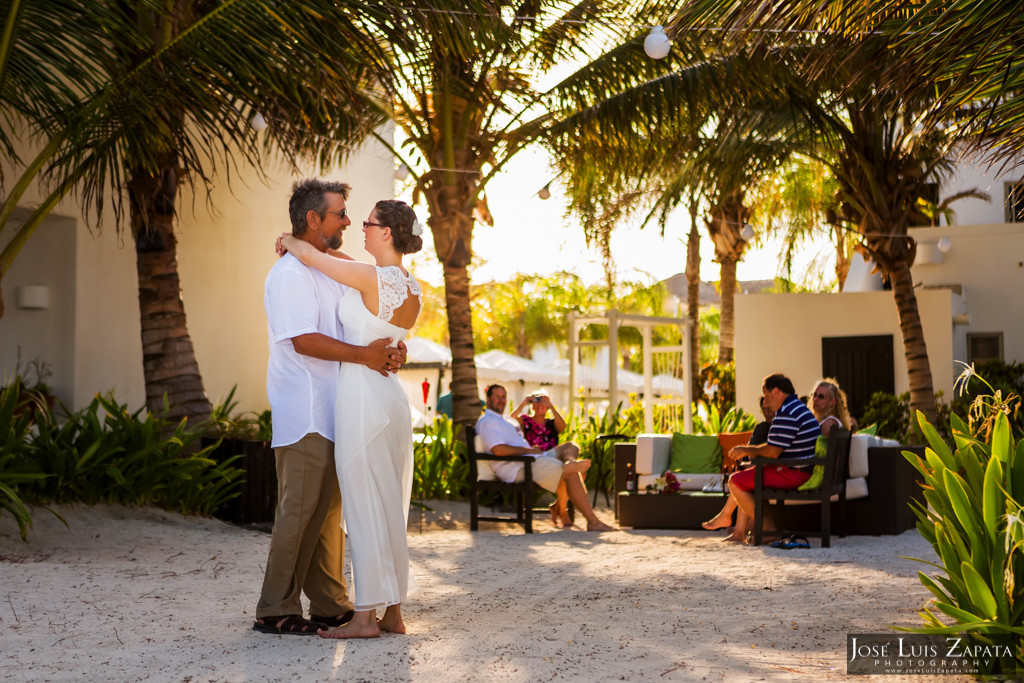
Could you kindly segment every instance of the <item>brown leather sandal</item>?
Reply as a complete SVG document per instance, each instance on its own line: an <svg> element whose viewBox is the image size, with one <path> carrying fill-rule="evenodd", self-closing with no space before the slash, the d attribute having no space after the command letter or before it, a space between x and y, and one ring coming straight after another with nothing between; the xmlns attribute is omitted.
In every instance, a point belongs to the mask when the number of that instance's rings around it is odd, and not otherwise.
<svg viewBox="0 0 1024 683"><path fill-rule="evenodd" d="M268 617L257 619L251 628L257 632L281 635L316 635L319 625L304 618L300 615L286 615L279 617Z"/></svg>

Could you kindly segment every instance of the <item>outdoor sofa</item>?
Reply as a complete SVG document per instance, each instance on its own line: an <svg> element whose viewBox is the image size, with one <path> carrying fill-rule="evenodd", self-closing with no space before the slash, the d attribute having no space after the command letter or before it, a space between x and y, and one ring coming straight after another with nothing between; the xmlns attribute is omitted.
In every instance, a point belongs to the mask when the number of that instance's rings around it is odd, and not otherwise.
<svg viewBox="0 0 1024 683"><path fill-rule="evenodd" d="M703 490L722 480L722 472L677 473L682 490L673 494L645 493L646 485L652 483L669 468L673 435L640 434L634 443L616 443L615 448L615 491L624 492L626 487L627 463L637 475L637 494L620 493L616 498L616 515L620 525L635 528L701 529L700 523L713 517L724 504L724 493ZM836 533L866 535L897 534L914 527L917 522L909 503L914 499L923 501L917 470L902 455L907 449L922 457L924 449L901 447L897 442L866 434L854 434L850 449L846 493L847 498L845 515L840 515L833 500L833 519L845 519L844 529L836 529ZM781 528L817 528L820 508L813 505L790 504L789 500L785 505L774 505L772 510ZM737 435L718 435L719 442L735 445Z"/></svg>

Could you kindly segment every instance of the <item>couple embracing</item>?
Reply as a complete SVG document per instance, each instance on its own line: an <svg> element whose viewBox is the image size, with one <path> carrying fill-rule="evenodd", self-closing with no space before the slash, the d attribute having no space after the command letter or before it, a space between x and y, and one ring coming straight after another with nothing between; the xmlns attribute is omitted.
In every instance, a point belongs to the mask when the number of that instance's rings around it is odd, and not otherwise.
<svg viewBox="0 0 1024 683"><path fill-rule="evenodd" d="M405 633L400 606L416 583L410 575L406 531L413 467L410 408L401 383L393 373L405 360L404 340L422 306L419 285L402 264L402 256L422 249L421 228L411 207L398 200L380 200L363 224L365 247L377 264L360 263L339 250L343 231L351 224L346 207L349 185L310 178L294 185L288 208L293 231L278 238L277 250L283 256L270 271L264 288L270 347L267 388L271 408L278 489L278 501L263 585L253 629L260 632L345 638L378 636L381 631ZM342 500L352 562L355 603L351 602L343 573L345 535L342 531ZM300 596L304 591L310 602L310 618L303 618ZM381 620L376 619L377 609L385 609Z"/></svg>

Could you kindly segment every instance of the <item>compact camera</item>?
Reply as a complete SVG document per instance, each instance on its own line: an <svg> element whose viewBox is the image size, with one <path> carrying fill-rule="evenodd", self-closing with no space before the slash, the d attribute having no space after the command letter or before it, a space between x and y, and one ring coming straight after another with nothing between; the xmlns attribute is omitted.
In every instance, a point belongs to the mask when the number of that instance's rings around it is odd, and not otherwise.
<svg viewBox="0 0 1024 683"><path fill-rule="evenodd" d="M529 398L529 402L534 403L539 403L543 400L541 396L534 395Z"/></svg>

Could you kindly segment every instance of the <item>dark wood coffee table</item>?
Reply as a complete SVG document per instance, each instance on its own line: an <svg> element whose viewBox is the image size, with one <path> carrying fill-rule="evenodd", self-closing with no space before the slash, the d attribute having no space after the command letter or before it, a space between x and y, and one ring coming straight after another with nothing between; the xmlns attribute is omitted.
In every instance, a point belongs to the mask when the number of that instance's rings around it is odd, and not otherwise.
<svg viewBox="0 0 1024 683"><path fill-rule="evenodd" d="M725 493L693 491L666 495L658 494L632 494L620 492L617 497L617 512L619 525L624 527L659 529L685 529L702 530L701 523L714 517L725 504L727 497Z"/></svg>

